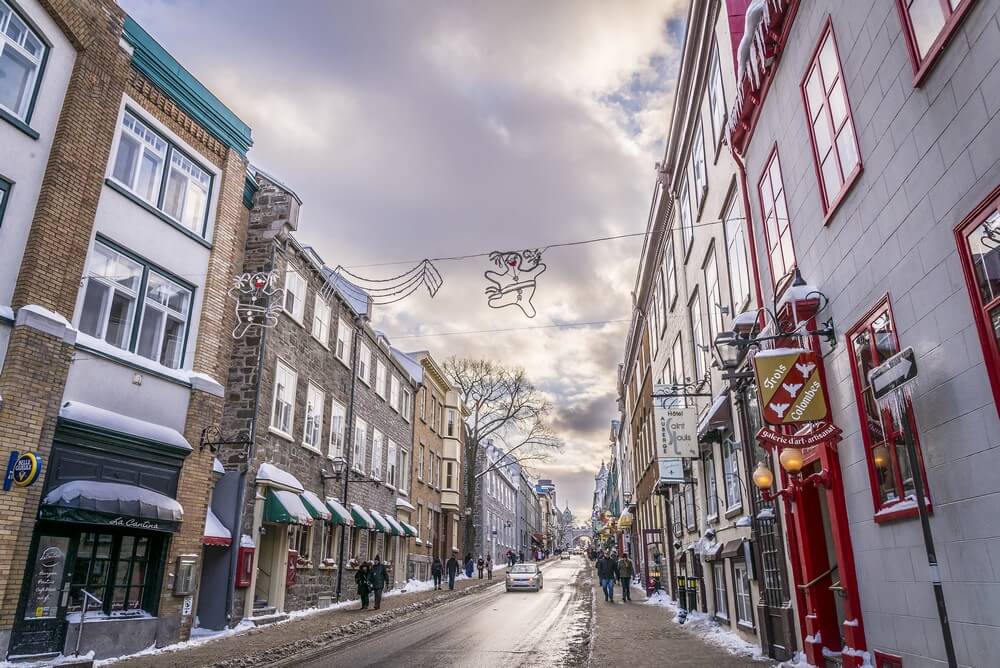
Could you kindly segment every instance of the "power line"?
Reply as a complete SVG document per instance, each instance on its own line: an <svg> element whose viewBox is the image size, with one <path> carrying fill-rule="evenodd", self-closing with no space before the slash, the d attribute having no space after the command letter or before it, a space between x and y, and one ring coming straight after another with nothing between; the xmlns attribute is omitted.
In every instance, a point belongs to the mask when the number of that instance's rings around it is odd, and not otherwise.
<svg viewBox="0 0 1000 668"><path fill-rule="evenodd" d="M631 322L631 318L599 321L579 322L519 327L496 329L473 330L461 331L441 332L426 334L417 334L394 336L387 337L393 341L401 339L422 338L461 335L491 333L497 333L530 330L560 328L570 328L610 324Z"/></svg>

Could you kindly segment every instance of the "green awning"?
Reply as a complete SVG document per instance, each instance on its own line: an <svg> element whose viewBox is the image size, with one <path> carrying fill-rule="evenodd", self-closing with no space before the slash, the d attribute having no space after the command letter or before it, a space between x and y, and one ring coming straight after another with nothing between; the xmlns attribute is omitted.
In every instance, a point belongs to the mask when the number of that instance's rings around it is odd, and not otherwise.
<svg viewBox="0 0 1000 668"><path fill-rule="evenodd" d="M331 524L352 525L353 521L351 515L347 510L337 499L330 497L326 497L326 504L332 515L330 521Z"/></svg>
<svg viewBox="0 0 1000 668"><path fill-rule="evenodd" d="M384 516L387 521L393 529L393 534L399 536L405 536L407 535L405 530L399 522L395 518L390 515L386 514Z"/></svg>
<svg viewBox="0 0 1000 668"><path fill-rule="evenodd" d="M372 527L377 531L391 535L393 532L391 526L379 512L374 510L370 510L369 513L375 521L375 527Z"/></svg>
<svg viewBox="0 0 1000 668"><path fill-rule="evenodd" d="M314 519L329 522L332 517L332 513L318 496L309 490L304 490L300 496L306 508Z"/></svg>
<svg viewBox="0 0 1000 668"><path fill-rule="evenodd" d="M288 491L269 488L265 500L263 521L267 523L311 525L313 521L313 517L307 509L299 495Z"/></svg>
<svg viewBox="0 0 1000 668"><path fill-rule="evenodd" d="M419 534L416 528L406 522L400 521L400 523L403 527L407 535L411 537L418 537Z"/></svg>
<svg viewBox="0 0 1000 668"><path fill-rule="evenodd" d="M375 522L365 509L357 504L351 503L351 515L354 521L354 527L374 530L376 529Z"/></svg>

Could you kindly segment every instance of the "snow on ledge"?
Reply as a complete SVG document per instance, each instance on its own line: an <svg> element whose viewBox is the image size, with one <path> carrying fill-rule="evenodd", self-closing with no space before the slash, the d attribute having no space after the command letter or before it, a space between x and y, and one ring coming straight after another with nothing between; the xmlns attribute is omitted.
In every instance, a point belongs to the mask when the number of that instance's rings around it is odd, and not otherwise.
<svg viewBox="0 0 1000 668"><path fill-rule="evenodd" d="M15 319L13 310L10 306L4 305L0 305L0 318L5 320L14 321Z"/></svg>
<svg viewBox="0 0 1000 668"><path fill-rule="evenodd" d="M187 385L191 384L189 372L182 370L172 369L147 358L112 345L103 340L81 332L77 336L77 345L105 356L148 371L177 381Z"/></svg>
<svg viewBox="0 0 1000 668"><path fill-rule="evenodd" d="M743 639L736 632L723 628L705 613L694 611L688 611L684 624L679 624L678 617L680 610L674 601L663 592L659 590L643 604L666 608L672 615L671 621L676 624L685 632L695 636L736 656L744 656L756 661L768 661L769 659L761 653L760 647Z"/></svg>
<svg viewBox="0 0 1000 668"><path fill-rule="evenodd" d="M61 408L59 414L60 419L86 424L129 436L132 436L172 446L184 450L191 451L192 447L180 433L172 428L117 413L76 401L68 401Z"/></svg>
<svg viewBox="0 0 1000 668"><path fill-rule="evenodd" d="M300 493L304 491L302 484L291 474L267 462L260 464L256 478L257 483L264 483L273 486L285 488Z"/></svg>
<svg viewBox="0 0 1000 668"><path fill-rule="evenodd" d="M19 309L14 320L17 325L26 326L52 336L60 338L67 343L72 344L76 341L78 333L65 317L53 311L38 305L25 305Z"/></svg>
<svg viewBox="0 0 1000 668"><path fill-rule="evenodd" d="M811 352L808 349L802 348L780 347L782 348L777 348L762 350L755 353L755 357L766 358L773 357L777 357L789 355L797 355Z"/></svg>
<svg viewBox="0 0 1000 668"><path fill-rule="evenodd" d="M786 289L776 306L776 311L780 312L783 306L791 302L804 301L810 298L810 296L817 297L820 293L819 289L813 285L807 284L805 285L791 285Z"/></svg>

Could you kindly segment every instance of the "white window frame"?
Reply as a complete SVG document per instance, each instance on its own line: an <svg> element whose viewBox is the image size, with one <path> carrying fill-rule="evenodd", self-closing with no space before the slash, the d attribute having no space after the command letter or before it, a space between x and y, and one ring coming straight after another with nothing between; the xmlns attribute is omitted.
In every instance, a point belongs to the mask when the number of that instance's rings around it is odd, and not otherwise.
<svg viewBox="0 0 1000 668"><path fill-rule="evenodd" d="M715 561L712 567L715 610L715 616L727 620L729 619L728 598L728 592L726 579L724 562L720 561Z"/></svg>
<svg viewBox="0 0 1000 668"><path fill-rule="evenodd" d="M708 83L708 95L713 134L713 147L717 150L721 143L726 123L727 115L726 102L721 70L721 65L717 41L714 45Z"/></svg>
<svg viewBox="0 0 1000 668"><path fill-rule="evenodd" d="M426 450L425 445L421 442L418 446L417 473L417 480L422 482L424 479L424 472L425 450Z"/></svg>
<svg viewBox="0 0 1000 668"><path fill-rule="evenodd" d="M307 390L303 431L302 445L307 448L316 452L321 452L322 434L325 400L325 392L310 380L307 385Z"/></svg>
<svg viewBox="0 0 1000 668"><path fill-rule="evenodd" d="M682 232L682 260L685 261L693 245L694 236L693 223L693 219L689 189L689 179L686 178L679 192L680 215Z"/></svg>
<svg viewBox="0 0 1000 668"><path fill-rule="evenodd" d="M372 428L372 456L370 470L370 476L377 480L382 480L383 476L383 450L385 446L385 436L383 432L376 428Z"/></svg>
<svg viewBox="0 0 1000 668"><path fill-rule="evenodd" d="M694 133L691 162L692 178L694 186L694 219L700 219L702 207L706 198L708 187L704 136L703 127L699 121Z"/></svg>
<svg viewBox="0 0 1000 668"><path fill-rule="evenodd" d="M336 565L336 559L339 549L339 539L340 535L343 530L343 525L334 525L324 522L321 531L321 564L325 566L331 566Z"/></svg>
<svg viewBox="0 0 1000 668"><path fill-rule="evenodd" d="M353 442L352 469L363 472L367 453L367 438L368 426L367 422L359 417L357 417L353 433Z"/></svg>
<svg viewBox="0 0 1000 668"><path fill-rule="evenodd" d="M387 397L386 387L387 375L387 368L385 364L381 359L377 359L375 363L376 370L375 387L376 394L385 400Z"/></svg>
<svg viewBox="0 0 1000 668"><path fill-rule="evenodd" d="M304 279L300 273L289 263L285 272L284 288L282 309L287 314L295 321L302 326L303 323L305 298L306 294L306 284ZM289 310L289 298L292 298L292 308Z"/></svg>
<svg viewBox="0 0 1000 668"><path fill-rule="evenodd" d="M741 311L748 307L751 299L751 284L749 264L749 257L744 220L738 190L734 190L724 215L724 230L726 239L730 289L733 303L736 310Z"/></svg>
<svg viewBox="0 0 1000 668"><path fill-rule="evenodd" d="M272 392L272 407L271 422L269 430L289 440L294 440L291 434L294 424L295 403L297 388L297 372L290 366L280 359L276 361L274 381ZM278 411L279 393L279 388L290 389L290 401L284 403L288 406L287 419L287 429L283 429L279 421ZM283 373L286 377L286 383L281 383Z"/></svg>
<svg viewBox="0 0 1000 668"><path fill-rule="evenodd" d="M398 491L404 495L408 494L409 482L409 451L404 447L399 446L399 457L398 472L399 483L397 486Z"/></svg>
<svg viewBox="0 0 1000 668"><path fill-rule="evenodd" d="M386 469L386 484L390 487L395 488L397 483L398 452L396 443L392 439L388 439L387 446Z"/></svg>
<svg viewBox="0 0 1000 668"><path fill-rule="evenodd" d="M339 401L335 397L331 401L331 410L330 433L328 452L329 458L334 459L345 456L344 448L346 423L346 407Z"/></svg>
<svg viewBox="0 0 1000 668"><path fill-rule="evenodd" d="M688 305L689 315L689 322L691 327L692 341L692 347L695 365L693 382L700 384L704 378L708 368L706 351L702 348L708 345L705 339L704 325L700 305L700 295L696 290Z"/></svg>
<svg viewBox="0 0 1000 668"><path fill-rule="evenodd" d="M352 339L352 331L350 323L341 317L338 320L337 336L335 353L335 357L350 368L351 343Z"/></svg>
<svg viewBox="0 0 1000 668"><path fill-rule="evenodd" d="M742 508L742 494L740 486L740 480L738 443L730 437L721 444L723 463L724 480L726 495L727 514Z"/></svg>
<svg viewBox="0 0 1000 668"><path fill-rule="evenodd" d="M412 392L408 388L404 387L401 390L401 413L405 421L410 422L411 418Z"/></svg>
<svg viewBox="0 0 1000 668"><path fill-rule="evenodd" d="M389 381L389 404L392 409L398 412L400 411L400 382L398 377L394 374L390 374Z"/></svg>
<svg viewBox="0 0 1000 668"><path fill-rule="evenodd" d="M17 109L0 104L1 109L23 123L28 124L33 110L33 106L44 71L49 44L34 28L30 22L16 9L3 0L0 0L0 56L9 48L18 57L31 67L31 73L20 95L20 101ZM16 19L21 25L21 34L15 39L7 34L10 22Z"/></svg>
<svg viewBox="0 0 1000 668"><path fill-rule="evenodd" d="M753 628L754 624L752 610L752 595L747 564L743 561L733 561L734 596L736 607L736 623Z"/></svg>
<svg viewBox="0 0 1000 668"><path fill-rule="evenodd" d="M370 364L371 366L371 350L365 342L359 342L358 347L358 360L357 369L358 377L367 385L371 385L370 377L371 373Z"/></svg>
<svg viewBox="0 0 1000 668"><path fill-rule="evenodd" d="M331 307L318 292L314 298L313 322L312 327L312 336L325 348L329 348L329 342Z"/></svg>

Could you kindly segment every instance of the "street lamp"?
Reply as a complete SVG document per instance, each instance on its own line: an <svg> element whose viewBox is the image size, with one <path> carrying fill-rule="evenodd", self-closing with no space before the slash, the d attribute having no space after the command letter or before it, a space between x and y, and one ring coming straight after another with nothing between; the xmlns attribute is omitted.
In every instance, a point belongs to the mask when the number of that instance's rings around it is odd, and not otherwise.
<svg viewBox="0 0 1000 668"><path fill-rule="evenodd" d="M759 463L752 476L754 482L760 491L763 499L769 502L783 496L796 497L807 485L830 487L831 483L829 471L824 469L805 477L800 474L804 463L803 453L798 448L785 448L779 455L779 462L789 477L789 482L788 486L775 493L769 492L774 480L774 475L763 460Z"/></svg>
<svg viewBox="0 0 1000 668"><path fill-rule="evenodd" d="M737 332L731 331L721 331L716 337L714 341L712 350L715 363L718 368L724 372L734 370L738 367L743 355L743 350L739 345Z"/></svg>

